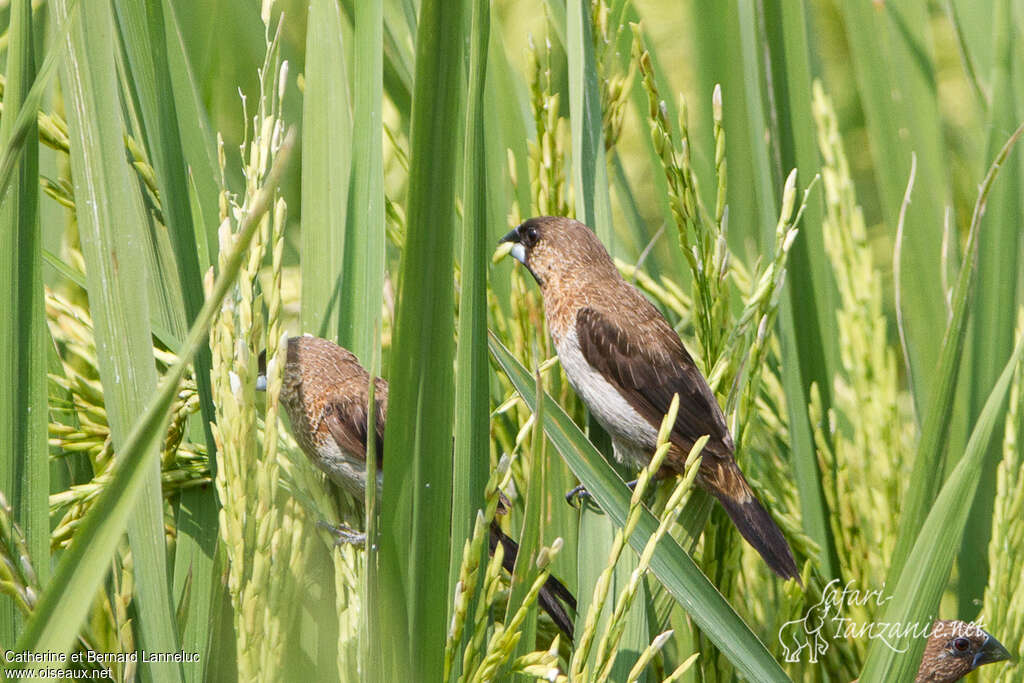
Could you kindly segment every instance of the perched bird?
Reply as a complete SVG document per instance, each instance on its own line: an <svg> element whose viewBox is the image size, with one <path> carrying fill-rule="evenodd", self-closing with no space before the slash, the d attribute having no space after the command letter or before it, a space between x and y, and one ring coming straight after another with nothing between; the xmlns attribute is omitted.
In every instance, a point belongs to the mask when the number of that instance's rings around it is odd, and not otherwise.
<svg viewBox="0 0 1024 683"><path fill-rule="evenodd" d="M360 500L364 500L366 485L366 449L368 429L369 375L353 353L328 340L310 336L289 338L280 400L291 422L291 430L303 452L338 485ZM566 637L572 638L573 624L559 598L576 611L575 599L565 586L551 575L538 595L539 603ZM388 397L388 383L377 377L374 384L374 402L375 456L377 460L377 486L379 492L383 467L383 448ZM504 547L503 565L509 572L513 570L518 552L518 544L504 533L495 520L491 522L489 548L492 555L499 543ZM260 355L257 389L266 390L266 357L264 352ZM348 539L360 543L363 538Z"/></svg>
<svg viewBox="0 0 1024 683"><path fill-rule="evenodd" d="M647 465L655 449L659 427L675 394L680 395L678 414L670 436L671 448L657 477L683 473L690 449L701 436L708 435L696 481L718 499L744 538L753 546L780 577L800 580L793 555L781 531L756 497L733 458L734 445L722 411L706 381L671 326L640 292L622 278L609 255L594 233L579 221L563 217L537 217L526 221L501 238L505 248L529 270L540 286L548 325L563 369L571 385L612 439L615 455L621 461Z"/></svg>
<svg viewBox="0 0 1024 683"><path fill-rule="evenodd" d="M933 625L916 678L914 683L952 683L959 680L982 665L1010 659L1011 655L1001 643L988 633L977 626L960 621L936 620Z"/></svg>

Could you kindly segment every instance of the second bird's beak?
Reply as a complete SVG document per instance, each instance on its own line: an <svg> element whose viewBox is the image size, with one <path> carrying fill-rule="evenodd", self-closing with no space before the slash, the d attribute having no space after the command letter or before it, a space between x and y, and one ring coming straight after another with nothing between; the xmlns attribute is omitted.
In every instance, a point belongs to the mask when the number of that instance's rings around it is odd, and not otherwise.
<svg viewBox="0 0 1024 683"><path fill-rule="evenodd" d="M494 257L495 261L499 260L507 254L511 254L513 258L526 266L526 253L525 248L519 241L518 227L510 231L499 241L499 245Z"/></svg>
<svg viewBox="0 0 1024 683"><path fill-rule="evenodd" d="M986 637L981 648L977 653L972 662L972 670L977 668L982 665L1011 659L1011 655L1007 649L996 639L991 635L986 633Z"/></svg>
<svg viewBox="0 0 1024 683"><path fill-rule="evenodd" d="M256 391L267 391L267 379L265 373L260 373L257 378L255 387Z"/></svg>

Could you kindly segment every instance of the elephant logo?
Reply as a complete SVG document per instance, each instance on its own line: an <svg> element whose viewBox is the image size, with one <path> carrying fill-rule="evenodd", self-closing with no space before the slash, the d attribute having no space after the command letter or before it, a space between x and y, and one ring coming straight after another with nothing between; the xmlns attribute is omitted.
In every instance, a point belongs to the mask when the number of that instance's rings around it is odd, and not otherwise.
<svg viewBox="0 0 1024 683"><path fill-rule="evenodd" d="M804 650L808 650L810 663L817 663L819 655L824 655L828 649L828 641L822 631L834 606L826 600L824 593L821 600L809 609L802 618L786 622L779 630L778 639L783 648L785 661L790 663L800 661Z"/></svg>

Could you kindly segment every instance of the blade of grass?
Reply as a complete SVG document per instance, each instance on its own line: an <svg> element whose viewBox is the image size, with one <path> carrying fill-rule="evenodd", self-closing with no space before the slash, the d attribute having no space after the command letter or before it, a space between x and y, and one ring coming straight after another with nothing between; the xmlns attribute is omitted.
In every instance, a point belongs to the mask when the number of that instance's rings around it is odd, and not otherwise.
<svg viewBox="0 0 1024 683"><path fill-rule="evenodd" d="M494 232L490 239L492 244L499 239L509 218L512 200L518 204L520 214L530 210L530 183L524 181L529 178L528 142L533 126L525 85L510 64L504 48L501 23L496 16L492 16L493 27L489 34L488 62L484 106L485 145L489 183L487 223ZM511 264L502 262L494 266L496 270L488 283L498 303L506 313L511 313ZM509 185L513 172L519 181L513 189ZM559 553L558 560L563 558L569 553Z"/></svg>
<svg viewBox="0 0 1024 683"><path fill-rule="evenodd" d="M170 74L185 159L189 170L189 176L199 210L193 212L196 231L195 241L201 257L200 268L205 273L212 263L209 255L216 253L217 244L216 231L219 224L219 169L217 160L216 137L210 125L209 117L200 95L201 88L193 68L177 14L176 4L169 0L164 0L164 13Z"/></svg>
<svg viewBox="0 0 1024 683"><path fill-rule="evenodd" d="M123 147L125 130L121 114L115 63L115 27L110 3L102 2L84 4L82 20L71 30L63 82L68 101L72 175L75 183L76 213L81 232L91 309L94 319L98 363L115 452L121 451L145 401L155 391L157 378L153 361L148 296L151 275L146 269L146 220L136 180L126 161ZM136 624L140 647L155 651L178 649L178 634L168 587L159 462L150 460L142 477L143 490L128 524L135 577ZM143 666L157 681L179 681L183 673L180 664L168 663ZM62 20L68 15L66 3L53 4L55 15Z"/></svg>
<svg viewBox="0 0 1024 683"><path fill-rule="evenodd" d="M864 110L877 188L881 200L883 218L891 234L895 234L912 153L917 155L918 186L928 193L928 200L911 203L906 212L901 268L904 330L906 335L914 402L919 420L923 418L933 389L940 348L935 330L946 327L942 293L927 284L937 282L940 271L940 241L936 236L943 222L943 211L950 201L945 155L941 146L943 138L929 30L928 8L922 3L873 3L845 0L840 4L861 104Z"/></svg>
<svg viewBox="0 0 1024 683"><path fill-rule="evenodd" d="M486 88L490 26L490 4L485 0L472 2L470 38L468 103L463 168L463 216L461 236L458 341L456 355L454 441L454 470L451 543L447 595L453 595L459 574L464 545L471 535L475 511L483 508L489 461L489 364L486 346L487 328L487 282L490 248L488 210L490 187L487 162L485 120ZM476 607L470 602L469 613L474 613ZM516 603L510 598L509 607Z"/></svg>
<svg viewBox="0 0 1024 683"><path fill-rule="evenodd" d="M821 166L811 108L811 50L807 38L807 20L803 0L786 0L780 3L763 4L765 15L765 38L771 57L769 81L773 94L769 99L772 109L772 138L781 162L780 175L784 176L791 168L797 168L801 178L813 178ZM809 401L809 390L812 383L817 383L824 412L832 406L832 383L835 375L839 350L835 316L837 297L829 260L825 252L821 227L823 214L821 196L817 194L807 202L798 235L792 247L787 268L794 323L801 333L795 337L804 383L805 398ZM830 538L827 550L833 567L837 562L834 541Z"/></svg>
<svg viewBox="0 0 1024 683"><path fill-rule="evenodd" d="M393 0L384 0L382 8L383 12L383 33L381 37L383 44L383 70L382 75L384 92L399 111L402 117L403 125L407 125L411 115L412 72L413 56L410 47L412 43L411 35L415 32L415 13L411 17L401 8L397 8ZM356 0L342 0L342 5L347 17L354 22Z"/></svg>
<svg viewBox="0 0 1024 683"><path fill-rule="evenodd" d="M594 230L610 253L615 253L606 158L604 145L601 106L594 52L590 4L579 0L569 0L566 13L567 35L566 51L568 57L570 125L572 134L572 175L576 206L576 217Z"/></svg>
<svg viewBox="0 0 1024 683"><path fill-rule="evenodd" d="M68 43L65 39L79 21L76 0L69 0L65 20L57 22L54 34L53 47L47 51L30 89L21 102L21 106L12 126L9 138L4 142L2 156L0 156L0 197L4 196L12 180L18 158L22 151L25 140L30 130L35 131L42 99L51 79L56 74L56 68L64 58Z"/></svg>
<svg viewBox="0 0 1024 683"><path fill-rule="evenodd" d="M499 152L502 169L507 169L509 162L507 154L510 149L515 162L515 174L519 181L515 189L517 202L521 211L528 211L530 206L529 166L528 141L536 137L526 84L511 63L504 44L502 27L497 17L492 17L495 25L490 34L490 44L486 103L485 108L494 120L499 121L504 137L504 146L491 152L492 146L488 146L489 153L497 157ZM503 287L502 281L507 282L507 278L493 278L493 286ZM503 226L508 216L503 213L499 225ZM487 142L497 142L495 138L488 134ZM499 229L494 237L502 234Z"/></svg>
<svg viewBox="0 0 1024 683"><path fill-rule="evenodd" d="M541 543L543 495L545 484L546 441L543 429L543 405L544 385L540 372L535 370L535 398L538 403L532 428L530 451L531 458L530 477L526 488L522 527L519 534L519 550L514 569L504 623L508 624L531 588L533 570ZM536 642L537 612L532 610L522 623L522 636L513 657L520 656L534 650ZM486 353L486 341L484 347Z"/></svg>
<svg viewBox="0 0 1024 683"><path fill-rule="evenodd" d="M352 136L352 161L347 230L344 240L344 266L342 271L339 318L339 342L365 361L372 355L383 303L385 252L385 234L382 143L382 55L380 50L383 22L382 10L379 3L357 3L355 11L355 103Z"/></svg>
<svg viewBox="0 0 1024 683"><path fill-rule="evenodd" d="M391 377L401 378L390 386L388 435L384 457L389 469L383 484L380 589L405 598L407 624L400 623L402 615L386 613L381 627L393 634L406 633L415 647L392 652L398 680L437 679L443 671L444 642L450 601L446 590L451 539L446 523L451 520L454 326L453 250L457 232L455 220L456 172L461 151L460 118L466 2L446 0L423 0L420 10L416 45L406 243L402 255L393 338Z"/></svg>
<svg viewBox="0 0 1024 683"><path fill-rule="evenodd" d="M28 554L41 586L45 586L49 577L49 463L47 439L47 343L50 335L46 329L42 272L42 241L38 210L39 184L38 180L39 148L34 115L20 145L21 155L13 171L11 185L0 197L0 272L7 274L7 281L0 294L0 335L6 347L0 372L6 379L0 388L0 441L9 462L0 476L0 487L13 509L14 520L25 533ZM11 2L8 35L6 84L3 98L4 114L0 123L0 145L5 147L12 140L16 122L35 77L32 10L29 0ZM6 599L0 602L0 642L13 643L23 622L14 602Z"/></svg>
<svg viewBox="0 0 1024 683"><path fill-rule="evenodd" d="M360 357L375 377L379 371L381 314L385 271L385 217L382 150L383 62L382 47L384 23L382 4L359 2L354 9L355 62L351 176L342 279L339 342ZM363 618L365 627L362 653L362 669L367 680L383 679L384 643L388 637L373 606L383 602L382 589L377 577L378 559L372 544L365 558ZM366 530L369 538L377 538L380 507L375 488L371 487L366 496ZM376 452L368 440L367 452ZM375 430L368 428L368 435L373 435Z"/></svg>
<svg viewBox="0 0 1024 683"><path fill-rule="evenodd" d="M253 201L239 231L236 245L182 346L178 359L131 426L119 450L119 457L111 479L81 522L70 547L64 554L47 589L42 594L31 618L16 643L17 651L67 652L92 604L93 598L109 568L111 561L149 475L148 466L154 462L166 428L168 413L178 391L180 381L200 346L206 343L206 332L213 317L236 277L263 215L271 205L275 191L294 145L295 131L290 131L278 154L265 186ZM26 667L35 670L46 666L45 662L38 662Z"/></svg>
<svg viewBox="0 0 1024 683"><path fill-rule="evenodd" d="M346 225L352 156L351 117L349 107L348 80L342 36L342 21L337 3L333 0L314 0L309 6L303 109L301 252L303 275L301 285L301 331L332 338L340 329L340 307L342 300L342 269L346 252Z"/></svg>
<svg viewBox="0 0 1024 683"><path fill-rule="evenodd" d="M193 225L189 187L175 98L166 96L172 89L164 16L160 0L137 1L118 4L118 16L128 63L129 82L141 110L142 127L140 131L156 176L163 219L168 230L177 268L185 317L190 325L203 304L202 277L196 243L204 234ZM183 492L179 502L173 595L182 596L187 582L192 608L185 611L187 622L179 625L183 633L182 648L200 654L197 661L185 663L183 667L189 680L197 681L208 658L210 616L207 606L211 604L214 576L214 551L217 539L217 504L211 490L191 489ZM197 354L194 368L202 418L198 426L193 422L192 437L205 440L211 474L215 473L216 447L210 427L215 418L210 381L211 354L209 348L203 346Z"/></svg>
<svg viewBox="0 0 1024 683"><path fill-rule="evenodd" d="M805 398L805 388L809 383L802 374L793 308L790 298L786 297L780 302L778 318L780 333L782 377L790 428L790 457L800 497L802 523L807 534L824 550L821 557L823 575L833 577L838 574L834 546L807 409L808 402ZM739 0L740 42L745 75L745 98L749 120L755 123L748 125L756 179L754 187L760 212L759 221L762 232L762 244L769 244L778 212L777 197L781 197L782 179L776 177L779 166L772 163L768 148L761 139L769 125L764 108L762 91L765 69L758 51L760 26L753 0Z"/></svg>
<svg viewBox="0 0 1024 683"><path fill-rule="evenodd" d="M764 646L671 536L665 536L658 545L651 560L651 569L704 633L730 660L741 674L752 680L768 682L790 680ZM545 394L543 414L544 429L550 440L576 475L616 526L620 527L624 524L630 498L628 490L621 479L554 400ZM535 388L528 372L492 334L489 343L491 352L527 405L535 412ZM641 552L657 525L657 520L648 512L644 511L629 542L637 553Z"/></svg>
<svg viewBox="0 0 1024 683"><path fill-rule="evenodd" d="M694 70L699 93L690 104L696 119L694 126L712 119L711 95L715 86L720 84L723 95L723 126L728 136L727 165L727 183L731 188L753 188L770 179L758 177L760 166L753 163L764 144L754 137L747 98L758 93L746 79L739 22L739 6L735 3L720 4L715 0L695 0L689 13L690 19L698 28L694 33ZM729 196L729 228L727 236L731 249L738 254L749 253L751 245L764 245L763 220L765 215L758 204L761 196L759 192L732 192ZM715 181L713 135L697 135L691 137L694 147L693 164L701 182L702 198L707 206L714 206ZM646 117L647 100L645 96L636 103ZM668 120L675 123L679 114L671 113ZM652 53L652 62L656 67L659 62ZM741 134L750 129L751 135Z"/></svg>
<svg viewBox="0 0 1024 683"><path fill-rule="evenodd" d="M967 364L969 382L969 409L961 419L976 419L984 405L986 388L994 382L999 372L999 363L1011 353L1021 281L1019 251L1012 246L1019 243L1020 218L1023 206L1020 197L1022 158L1018 156L1002 171L1007 177L991 192L986 211L987 229L978 236L977 260L978 295L972 306ZM958 593L961 619L973 618L980 608L989 572L987 549L991 535L991 526L997 467L1002 455L1000 443L993 443L986 457L979 489L968 523L958 561ZM994 99L991 109L986 157L997 155L1004 133L1021 121L1015 82L1019 68L1011 2L998 0L995 5L993 46L995 50L992 79ZM997 433L1001 432L1003 419L1000 415L996 427Z"/></svg>
<svg viewBox="0 0 1024 683"><path fill-rule="evenodd" d="M989 396L973 430L965 452L937 496L925 521L897 581L886 584L894 587L883 617L883 623L900 625L900 633L891 639L876 639L871 645L860 680L869 683L876 681L910 680L917 671L926 641L920 634L932 624L948 579L959 540L963 533L978 487L992 435L1003 411L1013 375L1024 353L1024 337L1022 337Z"/></svg>
<svg viewBox="0 0 1024 683"><path fill-rule="evenodd" d="M980 187L964 252L964 258L953 293L951 318L943 336L938 366L933 373L933 389L928 401L912 472L900 520L899 530L887 581L887 585L895 585L896 578L901 575L906 560L933 501L941 486L943 453L954 405L954 394L966 333L967 306L977 273L976 257L982 216L994 182L1013 146L1024 131L1023 124L1008 139L993 162Z"/></svg>

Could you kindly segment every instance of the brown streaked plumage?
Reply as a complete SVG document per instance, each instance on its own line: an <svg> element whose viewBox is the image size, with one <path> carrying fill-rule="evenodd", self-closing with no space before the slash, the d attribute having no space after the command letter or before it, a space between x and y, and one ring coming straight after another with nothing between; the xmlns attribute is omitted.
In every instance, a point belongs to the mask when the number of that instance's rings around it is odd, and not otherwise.
<svg viewBox="0 0 1024 683"><path fill-rule="evenodd" d="M353 353L325 339L309 336L289 338L280 400L290 420L293 434L305 454L337 484L358 499L364 499L366 483L366 454L369 375ZM388 398L388 386L386 380L375 378L375 425L378 480L382 469L383 438ZM265 372L265 355L260 356L260 375Z"/></svg>
<svg viewBox="0 0 1024 683"><path fill-rule="evenodd" d="M507 234L501 242L513 242L512 255L529 269L541 288L548 325L568 380L613 440L616 457L642 465L648 463L655 447L658 428L675 394L680 396L679 412L670 436L671 447L659 476L684 473L686 456L698 438L709 435L696 481L718 499L741 533L780 577L800 579L795 562L784 536L754 494L734 460L734 445L721 409L707 383L671 326L644 296L622 278L598 237L582 223L565 217L539 217L528 220Z"/></svg>
<svg viewBox="0 0 1024 683"><path fill-rule="evenodd" d="M365 497L368 420L369 375L353 353L328 340L307 335L288 339L280 401L290 420L293 435L307 457L336 483L360 500ZM576 610L575 598L553 575L540 590L538 601L560 630L571 639L574 624L559 599ZM375 436L377 464L377 487L381 483L383 447L387 412L388 384L384 379L375 378ZM489 548L492 555L499 542L504 548L503 565L509 572L513 570L518 552L518 544L503 532L497 522L493 521L490 528ZM259 358L260 380L257 388L265 388L265 352Z"/></svg>

